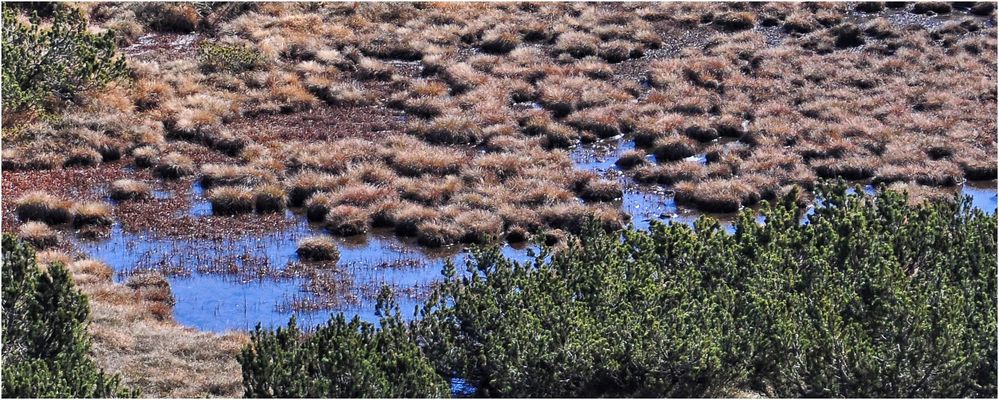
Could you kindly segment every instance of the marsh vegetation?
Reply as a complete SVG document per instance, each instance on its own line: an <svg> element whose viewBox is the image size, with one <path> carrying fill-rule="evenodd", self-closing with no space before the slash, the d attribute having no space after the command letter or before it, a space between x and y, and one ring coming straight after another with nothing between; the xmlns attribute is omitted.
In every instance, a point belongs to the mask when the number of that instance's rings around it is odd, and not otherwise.
<svg viewBox="0 0 999 400"><path fill-rule="evenodd" d="M751 228L745 218L764 220L762 203L781 201L785 214L821 215L815 188L842 178L890 202L975 220L968 229L993 243L982 229L985 216L970 217L956 192L976 196L973 204L987 213L996 212L996 51L995 3L4 3L2 229L36 248L40 265L62 263L90 300L96 362L145 394L165 396L236 395L241 392L235 356L255 321L265 324L253 337L256 344L273 340L269 330L299 314L298 327L272 334L285 339L303 337L289 355L323 343L310 335L359 345L356 357L388 369L394 363L416 362L412 378L432 382L428 387L394 380L376 367L364 389L331 383L310 394L368 395L441 394L438 379L462 379L484 395L732 395L718 390L745 390L774 396L968 396L995 393L975 375L995 366L964 364L930 378L968 373L972 382L912 384L900 368L893 382L877 381L858 359L843 361L858 373L854 380L815 371L813 377L780 375L801 366L744 364L779 350L772 340L726 337L734 329L759 333L762 324L689 321L698 334L679 325L670 342L701 335L707 348L751 346L758 354L712 353L690 362L704 367L694 372L673 368L683 362L618 351L619 359L581 360L578 365L667 366L678 375L648 380L636 371L567 371L556 354L535 354L538 382L518 380L522 372L479 364L463 351L482 343L448 342L448 358L431 356L425 332L393 319L392 306L374 311L383 285L391 288L402 319L411 320L410 310L455 292L465 272L441 280L439 271L450 260L458 265L507 265L512 260L544 270L593 253L591 242L682 241L671 234L724 252ZM589 329L587 339L611 340L603 334L619 327L596 311L607 302L566 311L590 316L574 322ZM969 337L957 335L940 358L959 350L971 352L973 337L988 327L954 321ZM869 208L929 218L901 205L888 207L850 199L847 213L872 217ZM729 244L699 243L711 229L694 222L702 213L721 221ZM591 275L573 268L566 281L583 296L622 298L620 293L588 292L582 280ZM265 376L246 388L248 394L302 394L282 391ZM367 346L398 346L402 358L379 358ZM716 276L736 293L757 293L762 288ZM168 341L154 362L138 362L157 340ZM681 302L704 293L663 293L656 300ZM164 356L174 350L197 348L198 361ZM768 312L733 294L740 311ZM419 326L465 306L417 318ZM852 280L864 272L828 270ZM913 283L891 274L896 289ZM347 317L316 328L339 311ZM470 249L498 248L484 258ZM531 261L538 251L551 259Z"/></svg>

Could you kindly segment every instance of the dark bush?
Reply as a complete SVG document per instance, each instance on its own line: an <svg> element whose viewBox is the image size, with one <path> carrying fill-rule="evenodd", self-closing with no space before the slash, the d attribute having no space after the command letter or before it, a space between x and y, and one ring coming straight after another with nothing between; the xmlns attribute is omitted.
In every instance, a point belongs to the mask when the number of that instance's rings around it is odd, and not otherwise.
<svg viewBox="0 0 999 400"><path fill-rule="evenodd" d="M126 74L127 70L124 58L117 54L113 30L100 34L93 34L87 31L87 23L81 12L72 6L60 4L54 7L50 27L43 29L41 19L34 13L29 24L20 23L11 9L6 7L3 12L3 28L2 51L4 56L2 85L3 107L4 112L14 112L40 108L52 108L60 102L72 99L76 94L84 90L101 86Z"/></svg>
<svg viewBox="0 0 999 400"><path fill-rule="evenodd" d="M910 209L904 196L888 192L875 198L847 193L843 185L818 190L821 204L805 225L792 193L774 208L764 207L765 225L758 224L751 212L742 213L731 235L707 217L690 226L654 224L649 232L628 231L613 235L593 228L565 251L539 255L533 263L521 264L505 259L497 249L478 252L462 276L448 270L445 281L431 297L419 323L419 341L444 375L463 378L482 397L723 396L731 389L749 390L776 397L939 397L996 396L996 218L972 209L969 202L937 202Z"/></svg>
<svg viewBox="0 0 999 400"><path fill-rule="evenodd" d="M970 199L908 205L905 195L887 191L875 197L836 183L817 188L817 206L806 222L793 190L774 206L762 206L763 224L751 210L740 215L731 234L712 218L702 217L694 225L653 223L649 231L607 231L592 224L577 238L558 240L561 251L543 250L528 263L511 262L497 247L475 250L462 275L448 262L444 281L435 287L418 319L406 328L396 314L382 318L380 331L356 319L348 323L341 315L312 334L302 334L294 325L274 332L258 329L241 357L248 396L314 397L325 396L440 396L446 380L463 381L476 397L686 397L727 396L744 390L772 397L996 397L996 217L971 208Z"/></svg>
<svg viewBox="0 0 999 400"><path fill-rule="evenodd" d="M242 352L239 359L243 372L246 397L310 397L341 397L350 398L373 397L389 398L408 397L442 397L448 394L448 385L434 370L430 362L422 353L399 315L397 306L387 301L392 295L383 290L379 297L377 311L380 318L380 328L355 317L349 322L340 314L313 332L303 333L296 327L294 317L287 327L271 331L258 327L251 335L251 342Z"/></svg>
<svg viewBox="0 0 999 400"><path fill-rule="evenodd" d="M89 357L90 343L86 330L89 308L86 297L74 287L71 276L61 265L53 265L43 272L36 267L34 251L11 236L5 234L2 239L3 257L2 275L3 280L2 295L3 397L59 397L66 398L89 397L121 397L136 396L135 392L120 386L118 377L104 374Z"/></svg>

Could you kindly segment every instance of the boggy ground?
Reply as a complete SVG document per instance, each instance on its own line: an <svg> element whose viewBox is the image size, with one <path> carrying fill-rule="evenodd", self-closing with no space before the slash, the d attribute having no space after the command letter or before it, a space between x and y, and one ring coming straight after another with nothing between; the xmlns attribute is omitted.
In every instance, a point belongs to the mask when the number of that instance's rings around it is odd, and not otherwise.
<svg viewBox="0 0 999 400"><path fill-rule="evenodd" d="M184 3L83 3L94 30L114 29L131 68L130 78L76 99L60 116L6 115L3 124L3 229L41 242L66 234L100 235L115 220L126 230L182 238L216 239L285 229L290 222L280 211L286 206L344 236L385 228L429 247L504 239L520 242L536 234L558 239L593 216L612 229L628 220L615 201L622 196L621 184L575 168L567 150L584 143L616 136L636 147L617 160L634 184L667 189L679 203L705 211L726 212L770 198L796 185L809 189L820 176L891 184L927 195L968 181L996 178L996 41L994 2L957 7L948 3L644 4L475 3L346 4L250 3L207 6ZM206 187L217 217L190 218L188 195L196 180ZM111 203L114 187L133 187L135 180L169 196L142 195ZM197 393L233 393L228 385L202 390ZM17 204L32 205L22 216L18 217ZM26 228L26 219L44 220Z"/></svg>
<svg viewBox="0 0 999 400"><path fill-rule="evenodd" d="M184 398L203 397L238 397L242 395L240 368L236 358L240 350L248 341L247 334L236 332L219 335L202 332L176 323L172 316L173 299L168 282L157 274L141 274L132 276L122 284L112 283L113 270L101 262L79 256L73 257L61 251L49 250L36 253L40 266L58 263L66 266L80 290L88 297L91 309L89 329L93 341L92 356L105 372L121 375L124 385L141 390L143 396Z"/></svg>
<svg viewBox="0 0 999 400"><path fill-rule="evenodd" d="M334 233L351 235L384 225L429 247L494 240L515 231L514 240L550 230L575 231L591 215L613 228L628 219L612 202L622 196L619 184L574 168L565 149L600 138L622 135L637 146L620 163L638 183L668 185L680 203L707 211L729 211L771 197L795 184L809 189L819 176L936 187L995 177L995 20L987 6L886 9L883 4L529 4L247 4L206 8L185 4L101 4L85 6L95 27L117 29L132 69L132 80L83 99L56 122L36 122L8 130L3 162L7 171L96 164L122 156L123 164L152 170L146 180L197 179L218 188L209 194L219 215L250 213L256 198L302 208ZM7 198L19 196L27 187L9 187Z"/></svg>

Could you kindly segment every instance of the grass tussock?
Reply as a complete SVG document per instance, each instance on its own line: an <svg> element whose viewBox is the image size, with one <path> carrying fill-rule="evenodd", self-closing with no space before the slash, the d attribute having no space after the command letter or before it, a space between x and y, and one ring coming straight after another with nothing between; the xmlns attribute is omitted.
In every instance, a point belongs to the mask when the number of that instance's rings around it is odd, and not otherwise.
<svg viewBox="0 0 999 400"><path fill-rule="evenodd" d="M109 192L109 196L112 200L119 201L143 201L153 199L153 193L150 185L144 182L130 179L121 179L112 182Z"/></svg>
<svg viewBox="0 0 999 400"><path fill-rule="evenodd" d="M333 238L326 236L315 236L301 240L298 244L297 254L303 260L317 262L335 262L339 260L340 254L336 244Z"/></svg>
<svg viewBox="0 0 999 400"><path fill-rule="evenodd" d="M255 196L252 189L244 186L221 186L209 190L206 196L210 202L212 207L212 213L216 215L235 215L249 213L253 212L255 205Z"/></svg>
<svg viewBox="0 0 999 400"><path fill-rule="evenodd" d="M287 206L288 200L284 188L279 185L273 184L265 184L256 187L254 190L254 208L257 213L273 213L283 211Z"/></svg>
<svg viewBox="0 0 999 400"><path fill-rule="evenodd" d="M638 151L621 156L617 166L639 183L669 185L750 186L740 205L792 184L809 188L819 176L937 186L995 178L994 64L996 49L993 24L975 14L994 14L994 3L960 4L925 2L901 7L894 3L865 2L854 4L769 4L741 8L726 4L551 5L361 5L348 10L339 5L304 6L293 4L206 7L130 4L89 5L91 30L117 29L124 43L140 44L126 51L133 86L113 85L82 97L55 118L26 117L27 122L4 132L3 170L30 170L110 162L125 154L162 180L197 175L206 187L253 186L251 207L261 213L299 207L320 192L333 196L316 215L342 204L363 209L370 221L396 227L396 214L412 205L453 210L446 216L423 214L415 223L434 221L471 230L454 219L463 211L483 210L499 214L506 231L514 227L550 229L537 210L592 198L582 205L593 212L607 196L585 193L592 179L579 183L566 149L607 138L633 141ZM904 27L895 24L897 13L957 14L953 21ZM251 60L208 60L203 52L209 47L251 50ZM147 53L137 39L155 30L183 33L177 37L166 35L146 38L171 50ZM205 44L184 42L191 31L212 39ZM381 115L387 106L399 111L398 120Z"/></svg>
<svg viewBox="0 0 999 400"><path fill-rule="evenodd" d="M15 212L21 221L40 221L52 225L58 225L72 221L73 216L70 203L47 193L39 191L33 191L19 197L15 202Z"/></svg>
<svg viewBox="0 0 999 400"><path fill-rule="evenodd" d="M101 202L82 202L74 205L72 209L73 217L73 226L77 228L84 227L104 227L109 226L113 223L112 214L112 209L107 203Z"/></svg>
<svg viewBox="0 0 999 400"><path fill-rule="evenodd" d="M329 210L325 218L325 226L331 233L341 236L350 236L368 233L369 219L367 211L360 207L348 205L339 205Z"/></svg>
<svg viewBox="0 0 999 400"><path fill-rule="evenodd" d="M171 153L159 158L154 167L154 173L158 176L164 179L175 179L194 174L195 170L195 163L188 157L179 153Z"/></svg>
<svg viewBox="0 0 999 400"><path fill-rule="evenodd" d="M59 241L59 237L57 232L46 224L42 222L33 221L23 223L18 229L17 237L30 244L37 249L41 250L47 248L52 247L57 245Z"/></svg>

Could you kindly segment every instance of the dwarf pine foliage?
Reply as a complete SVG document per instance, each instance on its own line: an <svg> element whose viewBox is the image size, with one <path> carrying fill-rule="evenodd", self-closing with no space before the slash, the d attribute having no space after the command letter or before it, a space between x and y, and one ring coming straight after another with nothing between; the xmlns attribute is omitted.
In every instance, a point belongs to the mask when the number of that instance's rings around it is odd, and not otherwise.
<svg viewBox="0 0 999 400"><path fill-rule="evenodd" d="M109 30L101 34L88 33L86 20L78 9L68 5L56 5L53 9L49 27L43 27L43 22L37 13L33 13L28 23L18 20L16 13L9 7L4 7L2 49L4 55L2 89L4 111L10 112L39 107L71 99L78 93L89 88L99 87L128 73L124 57L117 55L113 32Z"/></svg>
<svg viewBox="0 0 999 400"><path fill-rule="evenodd" d="M242 366L245 392L246 397L312 398L323 397L349 398L374 397L440 397L448 395L448 385L436 372L413 340L396 307L389 299L388 294L384 290L379 300L380 328L355 317L347 322L342 313L312 332L302 332L297 326L293 317L287 327L271 331L259 327L251 334L252 342L242 352L239 359Z"/></svg>
<svg viewBox="0 0 999 400"><path fill-rule="evenodd" d="M791 195L763 209L764 223L747 211L735 222L735 233L727 233L718 222L704 217L693 225L654 223L650 230L607 233L597 227L586 230L568 249L552 254L544 251L527 264L510 261L494 248L476 252L461 275L448 265L444 278L408 330L392 324L393 338L417 360L430 359L440 377L463 379L480 397L725 396L745 390L778 397L996 397L996 217L972 208L967 200L931 202L912 207L904 195L888 192L874 196L848 191L844 185L828 185L817 190L817 206L807 220ZM323 367L323 379L345 381L361 375L361 365L302 353L297 331L279 330L277 334L258 332L253 341L258 358L281 359L264 376L244 360L244 373L249 382L269 381L275 395L316 394L291 391L313 380L301 372ZM340 317L310 337L310 345L364 353L371 345L354 337L367 335L357 322L351 327ZM349 395L388 395L356 384ZM441 380L428 374L408 374L409 379ZM330 326L348 326L332 336Z"/></svg>
<svg viewBox="0 0 999 400"><path fill-rule="evenodd" d="M104 374L89 357L90 343L85 324L89 313L87 298L74 287L71 276L61 265L54 265L41 272L36 265L34 251L10 235L3 235L2 301L3 309L2 342L3 348L2 397L129 397L138 394L119 385L118 377Z"/></svg>

